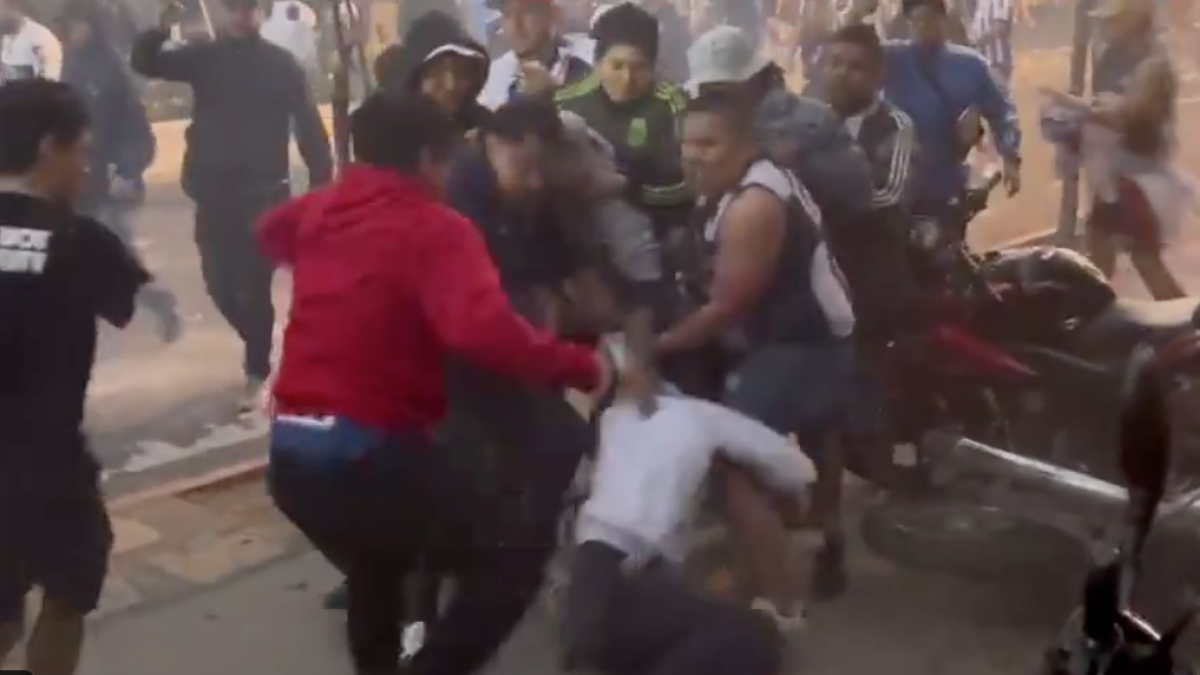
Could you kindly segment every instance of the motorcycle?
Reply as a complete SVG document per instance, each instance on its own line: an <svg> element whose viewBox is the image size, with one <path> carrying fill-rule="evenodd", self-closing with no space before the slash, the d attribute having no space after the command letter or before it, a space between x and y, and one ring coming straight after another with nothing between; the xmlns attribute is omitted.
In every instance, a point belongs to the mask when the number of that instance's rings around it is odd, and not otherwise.
<svg viewBox="0 0 1200 675"><path fill-rule="evenodd" d="M1046 652L1042 670L1043 675L1185 675L1193 671L1175 660L1173 649L1198 612L1195 605L1186 611L1163 632L1130 607L1129 599L1139 579L1145 545L1153 527L1180 513L1169 505L1162 505L1170 459L1169 427L1165 393L1153 359L1142 355L1131 364L1124 381L1120 430L1120 465L1127 491L1116 552L1106 560L1094 560L1085 582L1081 606L1069 616L1056 643Z"/></svg>
<svg viewBox="0 0 1200 675"><path fill-rule="evenodd" d="M1080 553L1078 544L1095 518L1064 511L1053 492L1033 496L1011 480L1012 465L1050 467L1041 474L1046 482L1084 480L1098 494L1108 494L1119 475L1113 443L1121 403L1120 386L1125 369L1139 344L1155 351L1165 368L1172 395L1193 390L1200 360L1199 300L1153 303L1119 300L1098 271L1079 255L1048 247L974 255L964 245L967 223L984 208L998 178L991 178L962 198L960 227L933 234L917 232L950 295L946 307L920 334L891 342L883 354L882 368L895 462L922 475L918 494L889 494L868 508L861 523L864 540L877 553L902 565L978 577L1036 575ZM976 462L965 472L954 460L959 446L974 448L973 455L1006 458L1001 463ZM1190 494L1186 479L1172 485L1173 494ZM1173 473L1185 478L1191 473L1185 466Z"/></svg>

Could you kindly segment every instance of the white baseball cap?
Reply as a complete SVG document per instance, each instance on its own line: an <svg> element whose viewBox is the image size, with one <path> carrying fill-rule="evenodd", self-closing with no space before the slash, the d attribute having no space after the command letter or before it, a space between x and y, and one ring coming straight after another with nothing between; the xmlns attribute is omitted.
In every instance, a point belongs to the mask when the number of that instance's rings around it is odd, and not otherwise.
<svg viewBox="0 0 1200 675"><path fill-rule="evenodd" d="M688 50L687 57L689 68L692 76L684 86L692 95L696 95L700 87L706 84L740 82L747 80L760 72L772 62L759 52L746 34L736 27L727 25L714 28L699 37Z"/></svg>

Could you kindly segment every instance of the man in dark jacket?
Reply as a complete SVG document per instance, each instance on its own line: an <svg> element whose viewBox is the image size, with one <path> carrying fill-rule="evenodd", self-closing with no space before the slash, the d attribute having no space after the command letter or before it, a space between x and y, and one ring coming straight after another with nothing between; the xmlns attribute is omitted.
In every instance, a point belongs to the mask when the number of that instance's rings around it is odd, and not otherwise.
<svg viewBox="0 0 1200 675"><path fill-rule="evenodd" d="M184 189L196 203L196 237L205 282L214 304L245 344L243 411L256 406L262 385L270 373L274 315L271 293L272 271L253 243L253 224L264 211L290 195L289 139L292 131L309 172L310 187L330 181L333 165L329 139L302 69L289 52L260 38L261 11L256 0L224 0L231 18L223 32L212 42L192 43L173 50L163 49L175 20L172 9L164 13L159 26L139 35L131 57L134 68L143 76L191 84L194 97L194 116L188 131L183 173Z"/></svg>
<svg viewBox="0 0 1200 675"><path fill-rule="evenodd" d="M128 245L133 244L129 220L144 197L143 174L154 158L156 141L131 73L112 42L103 9L90 0L80 0L67 7L62 20L65 47L62 80L71 86L87 107L92 126L93 145L87 185L78 204L79 210L101 221ZM152 313L157 321L164 340L172 341L178 337L181 326L174 296L164 288L150 283L139 292L139 305Z"/></svg>

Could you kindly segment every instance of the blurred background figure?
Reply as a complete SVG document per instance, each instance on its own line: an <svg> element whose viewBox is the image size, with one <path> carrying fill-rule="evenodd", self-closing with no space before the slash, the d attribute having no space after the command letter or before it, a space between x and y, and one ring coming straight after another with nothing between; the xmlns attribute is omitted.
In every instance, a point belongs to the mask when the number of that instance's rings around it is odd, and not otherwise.
<svg viewBox="0 0 1200 675"><path fill-rule="evenodd" d="M213 41L189 43L174 49L164 49L172 28L179 19L177 8L167 7L158 26L139 35L130 60L141 75L190 85L195 99L181 175L184 189L196 205L195 234L205 286L219 312L245 345L243 371L246 378L240 409L246 413L259 405L261 389L270 374L275 315L271 291L273 270L261 254L253 236L256 222L265 211L288 198L292 189L289 145L293 135L308 170L309 186L319 186L332 179L333 163L330 141L304 73L290 53L260 37L262 10L256 0L224 0L228 18Z"/></svg>
<svg viewBox="0 0 1200 675"><path fill-rule="evenodd" d="M319 38L316 13L306 4L297 0L277 0L271 5L267 18L262 24L261 34L264 39L287 50L308 73L315 73L319 68L318 42Z"/></svg>
<svg viewBox="0 0 1200 675"><path fill-rule="evenodd" d="M29 17L33 8L26 0L0 0L0 71L0 82L38 77L59 80L62 68L62 45L51 29Z"/></svg>
<svg viewBox="0 0 1200 675"><path fill-rule="evenodd" d="M143 175L154 159L156 142L132 73L105 28L105 10L92 0L75 0L64 9L60 27L65 43L62 80L71 86L82 101L89 115L93 142L87 182L77 203L77 209L103 223L133 249L132 218L144 200L145 190ZM181 324L174 295L158 285L147 285L138 294L138 305L153 314L165 342L179 338Z"/></svg>
<svg viewBox="0 0 1200 675"><path fill-rule="evenodd" d="M488 77L479 99L486 108L495 109L514 98L524 96L551 97L557 89L582 80L591 73L594 47L589 39L567 36L564 31L562 9L556 0L489 0L489 6L502 12L504 37L511 50L492 61Z"/></svg>

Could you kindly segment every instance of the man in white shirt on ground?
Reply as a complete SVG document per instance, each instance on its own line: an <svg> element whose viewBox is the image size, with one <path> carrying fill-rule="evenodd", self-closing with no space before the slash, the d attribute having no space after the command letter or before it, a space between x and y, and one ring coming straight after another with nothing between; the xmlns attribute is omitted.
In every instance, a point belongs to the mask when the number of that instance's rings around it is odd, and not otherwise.
<svg viewBox="0 0 1200 675"><path fill-rule="evenodd" d="M718 404L679 395L640 396L635 387L646 380L628 377L614 404L601 415L599 448L589 498L581 509L576 526L576 543L565 607L565 634L569 656L587 666L615 672L653 672L657 675L774 675L780 671L782 652L781 634L801 627L802 616L783 616L769 601L759 599L750 608L696 594L686 587L679 571L686 556L693 517L713 461L719 457L753 472L765 485L784 494L799 495L817 478L813 463L786 438L753 419Z"/></svg>
<svg viewBox="0 0 1200 675"><path fill-rule="evenodd" d="M26 0L0 0L0 79L0 83L18 79L41 78L55 80L60 78L63 61L63 51L61 43L49 28L29 18L29 9Z"/></svg>

